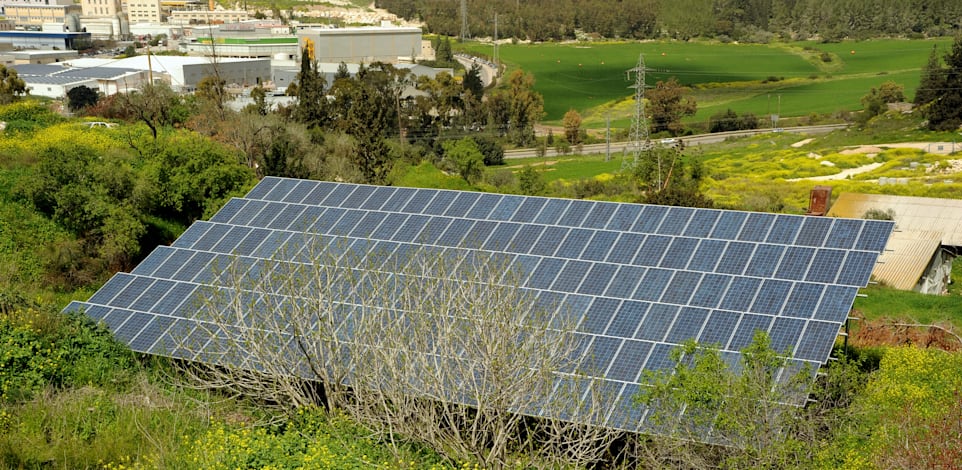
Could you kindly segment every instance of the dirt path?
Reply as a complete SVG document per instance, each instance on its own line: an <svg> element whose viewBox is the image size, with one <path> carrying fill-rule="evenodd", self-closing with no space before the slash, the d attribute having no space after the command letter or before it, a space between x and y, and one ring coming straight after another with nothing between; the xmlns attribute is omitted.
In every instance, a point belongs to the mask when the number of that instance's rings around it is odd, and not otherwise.
<svg viewBox="0 0 962 470"><path fill-rule="evenodd" d="M846 179L851 176L872 171L882 166L883 162L877 162L862 166L843 170L836 174L802 178L796 178L785 180L790 182L799 181L826 181Z"/></svg>

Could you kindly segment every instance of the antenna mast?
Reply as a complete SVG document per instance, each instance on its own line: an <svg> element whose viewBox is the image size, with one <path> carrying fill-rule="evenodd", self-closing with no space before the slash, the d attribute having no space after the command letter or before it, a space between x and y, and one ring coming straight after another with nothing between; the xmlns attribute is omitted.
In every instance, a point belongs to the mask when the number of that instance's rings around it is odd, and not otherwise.
<svg viewBox="0 0 962 470"><path fill-rule="evenodd" d="M629 88L634 88L635 112L633 118L629 137L630 141L623 156L622 167L623 171L637 166L642 153L650 150L651 146L647 117L644 106L644 96L646 73L646 67L643 54L639 54L638 64L633 68L626 71L626 78L630 81L632 72L635 72L635 83ZM627 159L630 151L632 160ZM660 163L657 168L660 174ZM662 176L659 174L659 182Z"/></svg>

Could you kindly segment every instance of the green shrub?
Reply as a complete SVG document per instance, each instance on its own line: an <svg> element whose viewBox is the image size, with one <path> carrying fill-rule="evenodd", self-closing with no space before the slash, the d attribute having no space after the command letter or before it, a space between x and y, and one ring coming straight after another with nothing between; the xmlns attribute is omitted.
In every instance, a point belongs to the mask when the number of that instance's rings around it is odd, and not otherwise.
<svg viewBox="0 0 962 470"><path fill-rule="evenodd" d="M113 339L109 332L79 314L64 315L31 307L18 309L0 318L0 402L18 402L27 400L48 386L59 388L87 385L115 385L125 383L135 363L131 351Z"/></svg>

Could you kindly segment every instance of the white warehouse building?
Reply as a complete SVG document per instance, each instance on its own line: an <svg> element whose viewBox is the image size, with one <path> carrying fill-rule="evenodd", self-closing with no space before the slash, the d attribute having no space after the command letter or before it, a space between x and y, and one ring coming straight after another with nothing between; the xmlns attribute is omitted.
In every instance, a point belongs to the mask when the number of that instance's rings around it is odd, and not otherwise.
<svg viewBox="0 0 962 470"><path fill-rule="evenodd" d="M80 59L69 61L74 67L90 67L101 66L120 67L145 71L153 69L154 81L167 81L175 91L194 92L198 84L204 77L216 74L229 85L252 86L264 83L271 80L271 65L269 59L251 59L217 58L182 56L150 56L142 55L128 58L115 60L97 59Z"/></svg>

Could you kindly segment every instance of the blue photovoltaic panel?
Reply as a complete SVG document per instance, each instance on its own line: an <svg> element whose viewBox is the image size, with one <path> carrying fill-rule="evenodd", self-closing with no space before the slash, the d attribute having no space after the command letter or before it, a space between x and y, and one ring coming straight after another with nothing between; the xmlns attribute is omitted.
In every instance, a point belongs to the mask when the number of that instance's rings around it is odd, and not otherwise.
<svg viewBox="0 0 962 470"><path fill-rule="evenodd" d="M793 356L793 371L808 363L813 371L826 360L859 288L865 285L893 227L891 222L824 218L423 189L383 187L267 177L244 197L232 199L209 221L196 222L169 247L158 247L129 274L117 274L85 302L71 302L66 311L85 311L90 318L103 322L133 350L236 367L242 361L218 356L221 335L253 326L257 317L289 307L291 300L237 293L252 310L238 317L238 324L223 330L203 326L204 299L214 290L222 292L230 270L258 283L292 272L296 264L336 258L363 269L400 270L414 252L430 259L465 259L454 272L468 272L484 252L508 259L517 276L503 275L500 279L516 279L556 323L570 316L583 338L581 360L600 380L611 410L604 425L630 430L644 429L644 410L629 406L648 372L671 367L670 351L688 339L720 346L726 362L737 366L740 351L760 329L768 333L775 348ZM362 314L355 304L363 300L365 281L359 278L357 284L334 286L333 308L346 312L335 333L346 340L351 338L351 315ZM288 348L287 330L264 333L280 349ZM552 417L552 405L545 403L526 412ZM385 305L373 311L389 312L396 306ZM320 328L316 321L301 328Z"/></svg>

